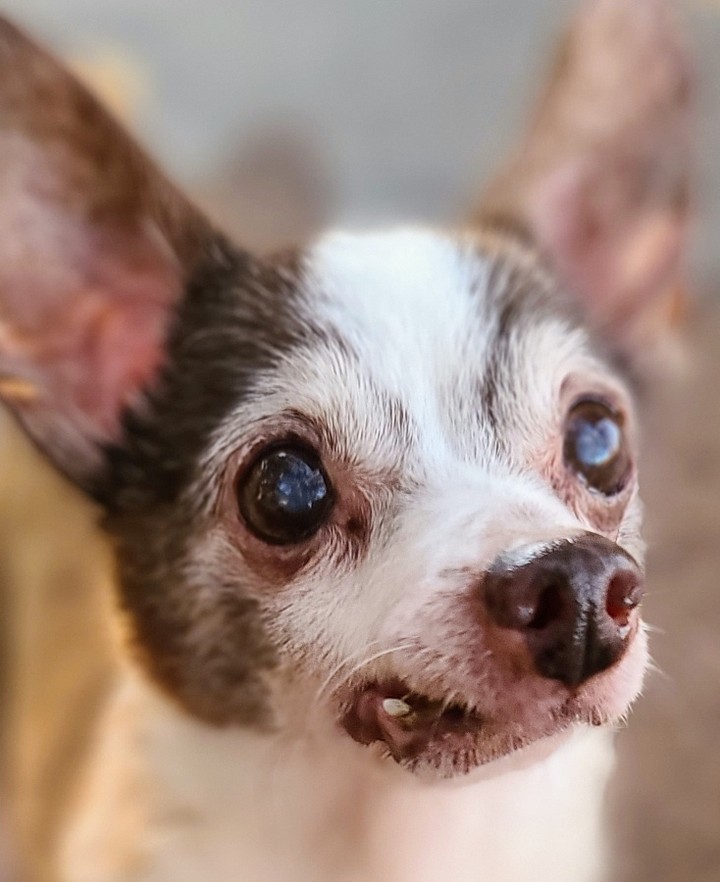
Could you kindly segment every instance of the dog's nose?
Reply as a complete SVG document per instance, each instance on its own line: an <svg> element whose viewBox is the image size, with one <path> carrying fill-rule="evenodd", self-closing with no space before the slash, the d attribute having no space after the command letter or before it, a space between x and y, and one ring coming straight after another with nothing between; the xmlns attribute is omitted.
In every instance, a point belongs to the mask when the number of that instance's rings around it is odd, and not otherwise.
<svg viewBox="0 0 720 882"><path fill-rule="evenodd" d="M613 664L623 654L633 627L632 614L643 596L643 576L638 564L620 547L600 536L589 534L574 540L563 541L525 564L514 568L500 562L488 572L483 582L485 605L494 623L502 628L523 633L537 670L543 676L561 681L569 687L575 687Z"/></svg>

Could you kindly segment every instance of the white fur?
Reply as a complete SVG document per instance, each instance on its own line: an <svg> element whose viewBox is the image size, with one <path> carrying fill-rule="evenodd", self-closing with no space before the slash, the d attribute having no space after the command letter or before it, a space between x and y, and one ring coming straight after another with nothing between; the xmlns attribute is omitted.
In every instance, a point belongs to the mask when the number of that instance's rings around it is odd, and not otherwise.
<svg viewBox="0 0 720 882"><path fill-rule="evenodd" d="M481 774L479 780L448 784L422 782L397 769L370 764L363 750L342 737L311 739L299 744L241 731L216 731L188 719L130 674L115 697L100 734L100 747L84 797L84 805L63 854L68 882L368 882L593 882L601 877L604 861L601 812L605 782L612 765L611 735L605 731L579 731L547 757L512 758Z"/></svg>

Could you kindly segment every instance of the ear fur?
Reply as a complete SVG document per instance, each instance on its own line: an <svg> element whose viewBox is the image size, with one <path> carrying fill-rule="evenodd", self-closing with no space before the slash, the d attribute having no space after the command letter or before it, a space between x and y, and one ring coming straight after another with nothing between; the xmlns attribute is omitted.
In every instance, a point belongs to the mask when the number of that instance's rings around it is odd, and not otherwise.
<svg viewBox="0 0 720 882"><path fill-rule="evenodd" d="M524 229L539 246L566 286L581 302L591 320L625 351L643 346L660 313L671 317L682 283L684 250L690 214L692 86L692 69L671 4L662 0L590 0L578 15L558 53L550 80L533 122L519 149L489 187L477 218L482 222L505 222Z"/></svg>
<svg viewBox="0 0 720 882"><path fill-rule="evenodd" d="M101 463L103 446L118 439L124 409L141 405L143 388L151 383L162 362L164 341L187 277L213 234L205 220L172 186L83 86L66 70L7 21L0 19L0 395L36 442L76 482L89 487Z"/></svg>

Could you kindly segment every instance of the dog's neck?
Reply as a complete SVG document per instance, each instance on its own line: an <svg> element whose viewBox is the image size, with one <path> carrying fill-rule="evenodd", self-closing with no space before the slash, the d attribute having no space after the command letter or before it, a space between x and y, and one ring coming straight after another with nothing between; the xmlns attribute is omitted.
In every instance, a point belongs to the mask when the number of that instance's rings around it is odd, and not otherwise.
<svg viewBox="0 0 720 882"><path fill-rule="evenodd" d="M438 882L441 878L461 882L577 879L578 867L588 868L581 881L596 879L601 860L597 827L604 786L612 759L607 733L579 731L546 757L485 768L476 780L451 783L421 781L386 761L380 761L331 728L294 737L239 730L216 730L188 718L133 674L122 683L106 718L101 747L85 796L86 806L68 844L75 882L169 878L179 882L210 878L221 881L240 878L260 882L355 882L372 879L390 882Z"/></svg>

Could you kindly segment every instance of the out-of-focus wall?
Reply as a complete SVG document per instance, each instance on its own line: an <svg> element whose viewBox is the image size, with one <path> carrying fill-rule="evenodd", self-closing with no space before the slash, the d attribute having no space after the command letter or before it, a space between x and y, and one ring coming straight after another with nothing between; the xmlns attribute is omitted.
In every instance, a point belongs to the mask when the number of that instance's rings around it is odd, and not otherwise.
<svg viewBox="0 0 720 882"><path fill-rule="evenodd" d="M470 201L473 186L493 167L510 142L559 29L582 0L369 0L296 0L106 0L6 0L2 8L66 53L92 55L105 50L135 61L150 90L138 107L137 126L159 157L185 181L204 179L212 168L272 128L296 131L311 145L335 191L335 219L351 224L396 220L447 221ZM690 13L693 40L697 44L703 83L702 200L715 230L720 229L720 4L717 0L677 0ZM716 261L714 236L702 231L697 251L703 269Z"/></svg>

